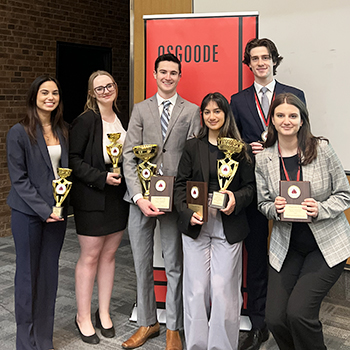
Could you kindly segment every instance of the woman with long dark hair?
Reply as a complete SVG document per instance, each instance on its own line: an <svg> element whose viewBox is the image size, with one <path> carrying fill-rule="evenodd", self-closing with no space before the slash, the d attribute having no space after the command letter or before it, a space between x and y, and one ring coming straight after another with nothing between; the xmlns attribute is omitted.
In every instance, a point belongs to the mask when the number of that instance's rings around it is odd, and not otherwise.
<svg viewBox="0 0 350 350"><path fill-rule="evenodd" d="M265 145L266 149L256 156L256 173L259 210L274 222L270 241L269 256L270 263L266 312L266 322L281 350L307 350L326 349L324 342L319 313L321 302L342 273L346 260L350 255L350 226L343 212L350 206L350 187L341 163L327 140L321 137L315 137L311 132L308 112L304 103L291 93L277 95L269 111L271 121L268 128L268 136ZM280 215L285 212L287 200L279 194L279 180L292 181L310 181L311 196L301 203L307 217L311 217L311 223L280 221Z"/></svg>
<svg viewBox="0 0 350 350"><path fill-rule="evenodd" d="M204 97L200 108L203 121L203 125L197 137L186 142L184 152L180 161L175 187L175 206L179 213L179 229L182 234L184 258L184 274L183 289L184 311L184 326L187 350L206 349L236 350L238 346L240 315L242 301L241 292L242 254L242 242L249 232L245 209L252 201L255 189L254 168L250 146L245 145L242 141L229 105L226 99L222 94L215 92ZM225 158L224 154L218 149L218 139L223 137L232 138L238 141L242 142L243 148L240 153L233 155L233 160L238 161L238 169L232 181L226 190L220 192L227 194L229 200L225 208L220 210L209 207L208 222L203 223L201 215L186 207L186 181L196 181L207 182L210 193L220 190L217 173L217 160Z"/></svg>
<svg viewBox="0 0 350 350"><path fill-rule="evenodd" d="M123 144L126 132L117 115L117 105L118 87L112 76L106 71L97 71L91 74L88 83L88 94L84 112L74 120L70 134L70 166L73 170L74 178L74 184L71 195L71 200L74 210L75 223L81 249L80 255L76 268L76 287L77 313L75 322L82 340L87 343L95 344L99 343L99 338L96 333L91 318L91 300L95 278L97 275L99 306L95 314L96 327L101 329L101 334L108 338L114 337L115 331L109 311L115 271L115 254L122 238L123 232L127 224L129 208L127 203L123 199L126 189L125 181L120 175L109 171L112 165L106 148L111 142L106 135L110 133L121 133L119 143Z"/></svg>
<svg viewBox="0 0 350 350"><path fill-rule="evenodd" d="M9 130L7 137L7 156L8 166L11 182L11 188L7 201L12 210L11 225L16 251L15 302L15 308L17 328L16 349L21 350L33 349L44 350L53 349L53 336L54 314L58 280L58 261L64 238L66 226L66 214L62 219L53 213L52 208L55 203L52 188L52 181L58 178L57 167L68 167L68 132L63 119L62 96L60 86L55 78L48 76L40 76L34 80L29 89L27 97L27 114L25 118Z"/></svg>

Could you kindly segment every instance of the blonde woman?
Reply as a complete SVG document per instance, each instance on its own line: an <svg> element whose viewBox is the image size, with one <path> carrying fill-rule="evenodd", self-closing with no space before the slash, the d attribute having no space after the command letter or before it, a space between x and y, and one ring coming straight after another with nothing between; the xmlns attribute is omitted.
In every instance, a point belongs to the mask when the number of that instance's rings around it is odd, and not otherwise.
<svg viewBox="0 0 350 350"><path fill-rule="evenodd" d="M106 71L96 71L90 76L88 84L88 94L84 112L73 122L70 134L70 166L73 170L74 176L74 184L71 195L77 233L81 249L80 255L76 268L76 289L77 313L75 322L82 340L87 343L96 344L100 341L95 331L91 318L91 301L94 283L96 276L98 286L99 306L95 314L95 327L100 328L103 336L109 338L114 337L115 331L109 312L110 302L114 279L115 265L115 254L121 241L128 218L128 204L122 200L126 189L124 179L116 174L109 172L111 166L106 147L110 142L107 137L108 133L120 132L122 137L117 141L123 144L126 132L117 115L117 102L118 88L112 76Z"/></svg>

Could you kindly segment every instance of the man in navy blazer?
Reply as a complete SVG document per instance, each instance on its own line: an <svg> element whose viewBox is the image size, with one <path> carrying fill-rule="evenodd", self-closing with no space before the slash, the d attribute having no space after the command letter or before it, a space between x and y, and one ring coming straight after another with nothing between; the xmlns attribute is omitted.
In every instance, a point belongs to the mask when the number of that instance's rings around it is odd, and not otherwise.
<svg viewBox="0 0 350 350"><path fill-rule="evenodd" d="M279 54L275 45L270 39L253 39L246 44L243 63L249 67L254 75L254 83L248 88L236 94L232 95L230 104L239 130L244 141L250 144L255 155L263 150L262 142L265 138L265 131L269 122L268 109L275 96L281 93L289 92L294 94L305 103L304 92L296 88L279 83L274 78L276 70L283 58ZM247 275L248 302L247 306L248 314L252 323L252 329L247 337L240 347L240 350L256 350L260 348L261 343L267 340L269 335L265 321L265 309L267 286L267 254L268 220L257 209L256 198L247 210L250 232L245 241L245 246L248 254Z"/></svg>

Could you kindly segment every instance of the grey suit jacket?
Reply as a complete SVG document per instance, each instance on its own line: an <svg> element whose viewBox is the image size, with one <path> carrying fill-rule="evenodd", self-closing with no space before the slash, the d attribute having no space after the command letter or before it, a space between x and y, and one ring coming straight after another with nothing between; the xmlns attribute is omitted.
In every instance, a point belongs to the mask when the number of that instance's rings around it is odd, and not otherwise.
<svg viewBox="0 0 350 350"><path fill-rule="evenodd" d="M136 169L137 165L140 161L134 154L132 148L137 145L148 144L158 144L158 154L150 161L157 165L157 171L161 165L164 176L176 176L178 166L186 140L197 134L200 128L200 122L199 107L185 100L178 95L176 102L172 111L166 136L163 144L161 129L160 118L156 94L154 96L135 105L132 112L124 145L123 152L123 167L128 190L124 199L130 202L135 195L142 192L142 187L137 174Z"/></svg>
<svg viewBox="0 0 350 350"><path fill-rule="evenodd" d="M321 141L318 146L317 157L312 163L302 167L303 180L311 182L311 197L317 200L319 215L308 224L328 265L332 267L348 258L350 254L350 227L343 211L350 207L350 187L343 168L332 147L325 141ZM280 271L288 251L291 234L292 224L280 221L274 205L274 200L279 194L280 166L277 143L273 146L256 155L256 172L258 203L259 210L269 219L273 219L274 223L270 243L269 258L271 266L278 271Z"/></svg>

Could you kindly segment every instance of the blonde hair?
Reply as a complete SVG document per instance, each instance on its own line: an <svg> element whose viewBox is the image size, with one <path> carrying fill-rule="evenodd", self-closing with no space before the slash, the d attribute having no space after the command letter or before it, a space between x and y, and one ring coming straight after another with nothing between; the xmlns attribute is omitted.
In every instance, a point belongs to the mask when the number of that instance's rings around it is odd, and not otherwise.
<svg viewBox="0 0 350 350"><path fill-rule="evenodd" d="M99 109L97 104L96 99L94 96L94 90L93 83L96 77L98 76L105 75L109 77L115 85L116 87L116 97L113 103L113 106L117 112L118 110L117 104L118 90L118 86L114 79L112 75L106 71L100 70L93 72L90 76L88 81L88 85L87 100L84 109L84 113L88 110L92 110L96 113L99 113Z"/></svg>

